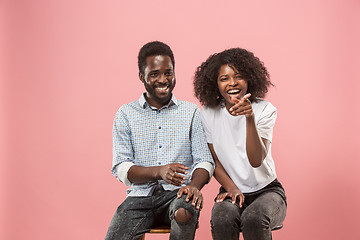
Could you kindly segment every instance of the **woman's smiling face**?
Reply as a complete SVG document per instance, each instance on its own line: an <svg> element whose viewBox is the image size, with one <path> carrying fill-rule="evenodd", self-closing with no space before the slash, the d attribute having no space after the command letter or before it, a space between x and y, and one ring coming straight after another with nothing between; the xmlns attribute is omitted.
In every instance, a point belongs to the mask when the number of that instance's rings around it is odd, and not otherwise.
<svg viewBox="0 0 360 240"><path fill-rule="evenodd" d="M248 86L247 82L241 75L237 69L231 65L225 64L220 67L217 81L220 94L222 95L225 101L225 104L227 108L228 109L235 104L233 98L241 99L247 92Z"/></svg>

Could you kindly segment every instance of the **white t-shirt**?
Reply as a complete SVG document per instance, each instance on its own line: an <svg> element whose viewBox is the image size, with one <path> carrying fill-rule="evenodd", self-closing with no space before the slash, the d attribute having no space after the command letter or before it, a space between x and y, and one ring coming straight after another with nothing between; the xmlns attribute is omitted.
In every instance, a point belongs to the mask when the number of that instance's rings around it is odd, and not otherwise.
<svg viewBox="0 0 360 240"><path fill-rule="evenodd" d="M232 180L243 193L247 193L254 192L261 189L276 179L275 165L271 155L271 143L269 147L268 153L261 166L257 168L253 168L249 162L246 151L246 117L242 115L238 116L232 116L223 105L213 108L209 108L205 106L201 112L201 118L208 143L213 144L216 155ZM260 99L257 103L253 102L252 107L255 117L256 126L260 137L267 139L271 142L272 138L273 130L277 114L277 110L271 103Z"/></svg>

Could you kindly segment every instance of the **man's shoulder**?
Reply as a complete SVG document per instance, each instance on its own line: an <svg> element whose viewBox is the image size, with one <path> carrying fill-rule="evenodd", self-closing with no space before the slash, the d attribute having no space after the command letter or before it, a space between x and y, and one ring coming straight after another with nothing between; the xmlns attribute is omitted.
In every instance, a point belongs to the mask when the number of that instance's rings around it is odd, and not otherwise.
<svg viewBox="0 0 360 240"><path fill-rule="evenodd" d="M129 114L135 110L135 111L141 108L141 107L138 100L135 100L135 101L121 105L116 114L117 115L121 114L125 114L125 115Z"/></svg>
<svg viewBox="0 0 360 240"><path fill-rule="evenodd" d="M139 103L139 100L135 100L135 101L130 102L122 105L119 109L125 110L130 109L139 109L141 107Z"/></svg>

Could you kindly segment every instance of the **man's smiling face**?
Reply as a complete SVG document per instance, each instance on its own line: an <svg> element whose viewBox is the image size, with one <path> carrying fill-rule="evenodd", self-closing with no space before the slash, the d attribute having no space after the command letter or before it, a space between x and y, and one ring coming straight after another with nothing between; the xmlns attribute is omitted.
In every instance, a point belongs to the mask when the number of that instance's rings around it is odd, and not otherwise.
<svg viewBox="0 0 360 240"><path fill-rule="evenodd" d="M175 75L173 65L171 60L169 56L163 55L158 55L156 56L150 56L146 58L146 66L144 70L144 74L140 73L139 75L140 79L144 84L146 91L146 97L149 104L157 108L160 108L165 105L170 101L175 84Z"/></svg>

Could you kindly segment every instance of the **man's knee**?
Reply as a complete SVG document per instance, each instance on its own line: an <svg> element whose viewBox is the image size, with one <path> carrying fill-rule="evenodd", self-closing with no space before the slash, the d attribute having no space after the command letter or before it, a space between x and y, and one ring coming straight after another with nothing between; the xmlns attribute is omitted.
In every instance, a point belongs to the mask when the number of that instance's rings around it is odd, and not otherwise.
<svg viewBox="0 0 360 240"><path fill-rule="evenodd" d="M175 213L174 217L176 221L181 223L185 223L190 221L192 217L192 215L189 210L182 208L180 208L176 210Z"/></svg>

